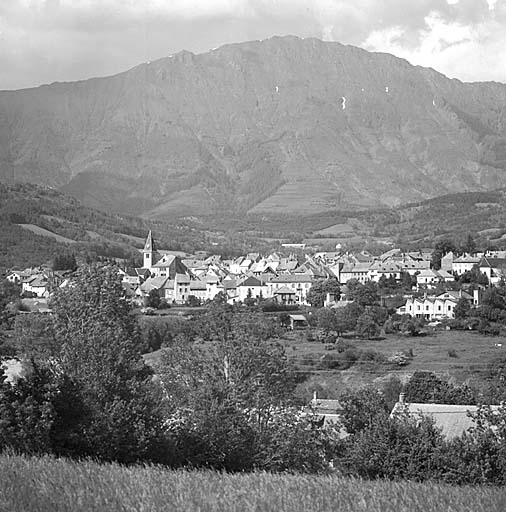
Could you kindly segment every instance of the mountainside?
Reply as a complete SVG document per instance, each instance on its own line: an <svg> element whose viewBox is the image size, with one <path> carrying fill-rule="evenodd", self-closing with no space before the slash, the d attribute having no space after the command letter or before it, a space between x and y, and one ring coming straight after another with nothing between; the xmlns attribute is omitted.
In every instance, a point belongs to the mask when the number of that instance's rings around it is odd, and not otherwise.
<svg viewBox="0 0 506 512"><path fill-rule="evenodd" d="M401 59L339 44L292 37L276 37L268 40L228 45L198 56L187 52L142 65L115 76L72 83L58 83L33 89L0 92L0 179L27 181L59 187L91 206L107 210L166 219L175 215L288 214L306 215L326 211L397 205L455 192L488 190L506 186L506 85L495 83L468 84L446 78L433 70L413 66Z"/></svg>

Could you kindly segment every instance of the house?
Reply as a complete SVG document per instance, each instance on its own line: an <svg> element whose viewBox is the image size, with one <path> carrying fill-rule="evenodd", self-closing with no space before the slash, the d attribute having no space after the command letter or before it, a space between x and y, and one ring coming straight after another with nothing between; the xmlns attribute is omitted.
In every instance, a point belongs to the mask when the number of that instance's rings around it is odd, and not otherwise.
<svg viewBox="0 0 506 512"><path fill-rule="evenodd" d="M313 394L313 397L310 404L311 409L314 414L323 419L323 424L336 424L340 422L341 415L343 408L339 401L334 399L318 399L316 390Z"/></svg>
<svg viewBox="0 0 506 512"><path fill-rule="evenodd" d="M418 286L429 287L427 288L435 287L438 283L443 282L449 282L454 281L454 276L443 270L438 271L433 269L425 269L416 275L417 283Z"/></svg>
<svg viewBox="0 0 506 512"><path fill-rule="evenodd" d="M441 262L440 269L444 271L451 272L453 268L453 262L455 258L454 252L450 251L441 258Z"/></svg>
<svg viewBox="0 0 506 512"><path fill-rule="evenodd" d="M452 270L454 274L461 275L470 271L481 261L481 257L477 256L472 256L468 254L464 254L454 260L452 266Z"/></svg>
<svg viewBox="0 0 506 512"><path fill-rule="evenodd" d="M245 279L238 284L236 289L238 298L239 301L244 302L248 298L264 298L267 292L267 287L262 281L255 277L251 276Z"/></svg>
<svg viewBox="0 0 506 512"><path fill-rule="evenodd" d="M418 318L422 318L430 320L445 318L453 319L455 316L454 310L459 300L463 298L473 304L473 297L465 292L459 291L446 291L436 296L412 297L407 298L405 304L396 309L396 313L402 315L406 314Z"/></svg>
<svg viewBox="0 0 506 512"><path fill-rule="evenodd" d="M190 287L191 281L189 277L185 274L181 274L177 273L172 280L167 278L163 288L163 296L169 305L170 303L184 304L188 298L191 294Z"/></svg>
<svg viewBox="0 0 506 512"><path fill-rule="evenodd" d="M29 277L22 281L22 293L32 293L38 297L49 297L49 283L47 279L44 275L36 275Z"/></svg>
<svg viewBox="0 0 506 512"><path fill-rule="evenodd" d="M150 292L154 290L158 291L159 298L164 298L165 294L164 287L168 279L167 277L150 277L135 289L135 296L141 299L148 296Z"/></svg>
<svg viewBox="0 0 506 512"><path fill-rule="evenodd" d="M194 296L202 302L206 301L208 298L207 289L207 285L206 281L195 280L190 281L189 296Z"/></svg>
<svg viewBox="0 0 506 512"><path fill-rule="evenodd" d="M478 267L481 272L486 275L488 279L490 284L496 284L500 282L502 278L506 277L506 258L488 257L483 257L478 264Z"/></svg>
<svg viewBox="0 0 506 512"><path fill-rule="evenodd" d="M280 288L276 288L274 292L274 298L277 302L290 305L296 303L296 293L294 289L287 286L283 286Z"/></svg>
<svg viewBox="0 0 506 512"><path fill-rule="evenodd" d="M353 279L357 280L363 284L370 280L370 275L369 273L371 265L371 262L360 262L358 263L350 263L344 264L341 270L340 275L340 283L344 284Z"/></svg>
<svg viewBox="0 0 506 512"><path fill-rule="evenodd" d="M400 263L401 268L402 272L408 273L412 276L417 274L430 268L430 261L426 260L417 260L411 257L407 256Z"/></svg>
<svg viewBox="0 0 506 512"><path fill-rule="evenodd" d="M304 274L283 274L272 278L267 284L267 297L274 297L275 293L277 289L286 287L290 288L296 292L295 299L297 303L303 304L307 304L307 294L311 287L314 281L314 277L312 275Z"/></svg>
<svg viewBox="0 0 506 512"><path fill-rule="evenodd" d="M436 427L440 428L444 436L450 439L460 436L467 430L475 425L469 414L478 412L478 406L470 405L458 405L427 403L409 403L405 402L404 394L400 394L398 402L395 404L390 416L392 418L408 415L408 417L417 418L424 416L431 418L434 422ZM500 406L491 406L492 411L498 410Z"/></svg>
<svg viewBox="0 0 506 512"><path fill-rule="evenodd" d="M372 263L369 268L368 274L370 281L378 282L381 277L390 278L392 277L398 281L400 280L401 274L401 265L396 262L382 262L378 261Z"/></svg>

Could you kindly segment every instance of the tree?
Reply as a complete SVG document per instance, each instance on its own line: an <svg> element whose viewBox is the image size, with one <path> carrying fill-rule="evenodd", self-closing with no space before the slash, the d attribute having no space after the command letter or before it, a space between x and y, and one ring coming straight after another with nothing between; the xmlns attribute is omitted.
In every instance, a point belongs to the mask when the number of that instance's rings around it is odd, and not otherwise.
<svg viewBox="0 0 506 512"><path fill-rule="evenodd" d="M339 283L337 279L331 278L322 281L318 281L312 285L310 289L307 294L307 299L310 304L314 307L323 307L324 303L328 294L332 295L331 296L339 298L340 294L340 287Z"/></svg>
<svg viewBox="0 0 506 512"><path fill-rule="evenodd" d="M383 415L378 417L350 439L345 455L340 462L344 470L358 477L374 479L382 478L393 479L408 479L418 481L430 479L437 479L440 474L440 469L438 456L443 445L443 438L441 432L435 426L433 420L426 418L412 418L406 417L388 418Z"/></svg>
<svg viewBox="0 0 506 512"><path fill-rule="evenodd" d="M140 332L123 293L120 276L113 267L92 266L79 268L70 286L56 292L50 304L54 312L55 332L61 347L57 359L60 371L79 386L87 414L86 420L80 426L82 438L87 450L81 455L91 455L100 459L133 462L139 460L157 460L162 452L157 444L160 438L158 409L153 392L150 369L143 363L140 352L141 343Z"/></svg>
<svg viewBox="0 0 506 512"><path fill-rule="evenodd" d="M227 308L214 311L206 323L209 327L205 334L201 329L185 339L179 339L164 352L160 376L163 387L167 392L164 402L170 432L177 441L179 450L186 464L230 470L247 470L256 468L282 471L297 462L299 469L321 467L325 454L296 445L300 442L316 448L321 438L320 432L311 428L309 420L297 415L292 407L293 395L296 379L282 345L271 340L258 327L255 315L243 315ZM200 343L203 338L206 342L205 347Z"/></svg>
<svg viewBox="0 0 506 512"><path fill-rule="evenodd" d="M457 249L454 243L451 239L445 239L441 240L436 243L432 256L431 263L433 269L438 270L441 268L441 260L443 256L450 252L456 253Z"/></svg>
<svg viewBox="0 0 506 512"><path fill-rule="evenodd" d="M470 254L474 254L476 250L476 244L471 234L468 233L466 239L466 240L462 246L462 252Z"/></svg>
<svg viewBox="0 0 506 512"><path fill-rule="evenodd" d="M54 256L52 264L52 269L56 271L57 270L66 270L75 271L77 268L77 264L75 256L73 253L59 253Z"/></svg>
<svg viewBox="0 0 506 512"><path fill-rule="evenodd" d="M367 312L365 312L358 318L356 326L356 331L358 335L367 337L369 339L379 336L380 332L380 327L377 323L372 315Z"/></svg>
<svg viewBox="0 0 506 512"><path fill-rule="evenodd" d="M431 372L416 371L405 386L406 401L417 403L426 403L431 402L435 403L471 405L476 403L476 398L475 391L467 385L455 386L446 381L441 379Z"/></svg>
<svg viewBox="0 0 506 512"><path fill-rule="evenodd" d="M467 317L469 312L471 308L470 304L468 300L462 297L463 298L460 298L455 307L454 314L456 319L462 319Z"/></svg>
<svg viewBox="0 0 506 512"><path fill-rule="evenodd" d="M317 313L318 324L318 328L323 330L327 335L331 331L336 330L336 318L335 314L333 310L328 308L320 308Z"/></svg>
<svg viewBox="0 0 506 512"><path fill-rule="evenodd" d="M161 303L161 299L159 294L159 290L155 289L151 289L145 299L145 306L157 309L160 307Z"/></svg>
<svg viewBox="0 0 506 512"><path fill-rule="evenodd" d="M27 359L42 362L46 361L50 358L54 357L58 354L60 346L55 334L52 318L48 314L32 313L28 315L18 315L14 322L14 337L18 351L21 354Z"/></svg>
<svg viewBox="0 0 506 512"><path fill-rule="evenodd" d="M386 419L389 414L389 410L382 394L377 390L371 387L365 387L356 391L347 390L339 396L339 402L342 407L341 414L341 421L343 426L349 434L355 435L376 422L381 418Z"/></svg>
<svg viewBox="0 0 506 512"><path fill-rule="evenodd" d="M350 280L347 284L348 289L347 298L350 300L352 300L358 304L363 307L376 305L379 301L378 288L376 283L372 281L369 281L364 284L361 283L356 280Z"/></svg>
<svg viewBox="0 0 506 512"><path fill-rule="evenodd" d="M51 453L62 456L82 456L82 441L79 431L79 426L86 414L78 390L68 378L50 368L31 363L25 372L25 376L12 383L0 382L0 450L7 447L21 453L34 454Z"/></svg>

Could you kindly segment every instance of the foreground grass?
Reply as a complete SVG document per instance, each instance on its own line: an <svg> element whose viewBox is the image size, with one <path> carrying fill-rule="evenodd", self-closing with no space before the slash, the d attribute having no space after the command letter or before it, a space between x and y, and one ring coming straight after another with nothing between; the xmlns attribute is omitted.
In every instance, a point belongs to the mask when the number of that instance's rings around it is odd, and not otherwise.
<svg viewBox="0 0 506 512"><path fill-rule="evenodd" d="M101 464L90 462L74 462L46 457L34 458L0 455L0 510L12 512L50 512L183 511L262 511L291 512L306 511L423 512L506 511L506 495L502 489L481 487L454 487L430 484L396 483L380 481L372 482L329 476L309 476L275 475L264 473L231 475L214 472L172 471L157 467L136 467L128 468L113 464Z"/></svg>

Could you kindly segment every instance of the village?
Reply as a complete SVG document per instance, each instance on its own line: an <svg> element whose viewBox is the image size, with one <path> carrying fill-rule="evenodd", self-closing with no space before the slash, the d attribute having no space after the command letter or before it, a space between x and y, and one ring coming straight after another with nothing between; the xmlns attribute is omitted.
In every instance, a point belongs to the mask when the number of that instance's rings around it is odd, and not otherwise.
<svg viewBox="0 0 506 512"><path fill-rule="evenodd" d="M453 319L459 299L464 299L474 306L480 305L483 286L476 286L468 293L465 286L456 286L456 280L473 270L479 272L486 283L493 285L501 283L506 274L506 251L493 251L456 255L452 251L442 256L439 269L433 268L433 249L429 248L408 252L394 248L376 257L366 251L354 252L341 251L312 253L296 251L284 256L274 252L268 255L252 253L233 259L224 259L220 256L203 254L187 255L158 248L150 231L142 251L142 266L138 268L118 267L126 297L139 307L150 305L150 297L160 299L163 305L202 305L220 295L229 304L243 303L247 300L269 300L283 305L309 306L308 294L315 283L330 280L342 286L350 282L367 283L380 283L385 280L399 282L409 276L408 288L414 293L404 293L402 300L395 304L396 313L426 320ZM30 310L41 312L50 311L47 301L54 288L68 286L71 270L53 270L47 265L23 270L10 269L4 278L21 286L22 294ZM327 307L336 308L347 305L345 285L338 294L327 293L323 304Z"/></svg>

